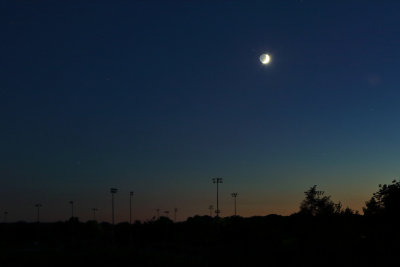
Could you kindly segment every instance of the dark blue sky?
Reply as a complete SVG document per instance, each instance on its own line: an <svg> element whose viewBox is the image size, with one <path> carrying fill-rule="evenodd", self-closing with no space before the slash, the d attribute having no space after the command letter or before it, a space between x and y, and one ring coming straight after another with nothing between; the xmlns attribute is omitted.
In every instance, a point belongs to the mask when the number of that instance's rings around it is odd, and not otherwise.
<svg viewBox="0 0 400 267"><path fill-rule="evenodd" d="M209 178L222 175L224 183L221 187L222 216L232 215L231 192L238 191L238 212L246 216L273 213L287 214L296 211L306 189L315 184L345 204L358 210L381 183L387 183L399 175L400 93L399 89L400 53L400 3L392 1L311 1L294 1L157 1L2 1L0 11L0 121L0 180L0 209L9 211L11 220L33 220L34 203L43 203L43 217L48 220L64 219L68 210L68 200L75 199L79 216L85 220L90 218L90 208L98 207L100 219L109 220L109 186L120 188L117 198L119 220L127 220L128 191L136 191L135 208L139 219L151 219L156 208L172 211L177 206L182 219L195 214L206 214L208 205L215 204L215 189ZM267 51L273 61L265 67L257 58Z"/></svg>

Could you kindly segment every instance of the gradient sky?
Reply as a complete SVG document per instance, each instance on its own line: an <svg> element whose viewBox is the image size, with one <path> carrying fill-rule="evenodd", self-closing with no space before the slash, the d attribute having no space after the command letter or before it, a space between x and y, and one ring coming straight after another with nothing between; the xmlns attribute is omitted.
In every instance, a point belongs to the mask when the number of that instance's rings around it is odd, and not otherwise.
<svg viewBox="0 0 400 267"><path fill-rule="evenodd" d="M69 215L69 199L76 202L77 215L83 220L91 219L91 207L99 208L98 219L110 220L110 187L117 187L116 210L118 221L128 220L129 191L134 191L134 217L145 221L156 214L155 209L168 210L179 209L178 218L208 213L208 206L215 203L215 187L209 177L219 176L225 178L220 190L222 216L233 215L232 192L238 192L238 210L240 215L289 214L297 210L306 190L314 184L345 206L360 210L380 183L389 183L400 174L400 81L400 3L393 1L91 1L6 1L0 3L0 180L0 211L9 211L9 220L35 220L35 203L43 203L42 216L44 221L65 220ZM264 52L271 54L272 62L267 66L260 64L259 57Z"/></svg>

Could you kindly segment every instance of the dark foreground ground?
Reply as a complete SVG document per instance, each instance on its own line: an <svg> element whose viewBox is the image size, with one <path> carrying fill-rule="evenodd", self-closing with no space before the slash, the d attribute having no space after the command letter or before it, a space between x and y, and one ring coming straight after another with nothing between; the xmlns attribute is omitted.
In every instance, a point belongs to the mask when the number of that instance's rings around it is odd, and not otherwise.
<svg viewBox="0 0 400 267"><path fill-rule="evenodd" d="M93 222L81 223L76 220L56 223L24 223L0 224L0 266L78 266L83 264L87 266L391 266L400 265L400 221L396 219L369 217L356 215L325 217L284 216L271 215L264 217L247 218L235 217L216 219L207 216L189 218L186 222L174 223L165 217L153 222L129 224L125 223L119 224L113 228L110 224Z"/></svg>

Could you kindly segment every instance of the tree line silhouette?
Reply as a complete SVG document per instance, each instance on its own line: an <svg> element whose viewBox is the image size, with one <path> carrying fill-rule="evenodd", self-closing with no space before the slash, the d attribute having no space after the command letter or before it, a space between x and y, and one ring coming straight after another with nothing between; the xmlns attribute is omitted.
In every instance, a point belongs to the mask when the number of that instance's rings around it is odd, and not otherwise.
<svg viewBox="0 0 400 267"><path fill-rule="evenodd" d="M343 208L340 202L336 203L315 185L305 192L305 197L300 204L299 211L289 216L282 216L274 214L244 218L239 216L224 217L198 216L189 217L185 222L175 222L164 215L153 221L112 224L93 220L83 223L73 216L69 221L52 223L29 223L21 222L0 224L0 266L20 266L40 264L42 266L69 266L79 264L123 266L251 266L259 265L266 266L384 266L393 265L399 262L397 255L400 247L400 183L395 180L389 184L379 185L378 189L366 203L362 215L348 208Z"/></svg>

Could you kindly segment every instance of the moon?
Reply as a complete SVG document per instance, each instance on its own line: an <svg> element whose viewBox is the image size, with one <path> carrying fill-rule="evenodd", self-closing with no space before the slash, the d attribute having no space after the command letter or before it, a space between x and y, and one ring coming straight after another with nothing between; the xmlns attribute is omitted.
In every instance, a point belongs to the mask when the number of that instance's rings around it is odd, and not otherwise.
<svg viewBox="0 0 400 267"><path fill-rule="evenodd" d="M259 58L262 64L267 65L265 64L269 64L271 58L270 57L268 54L262 54Z"/></svg>

